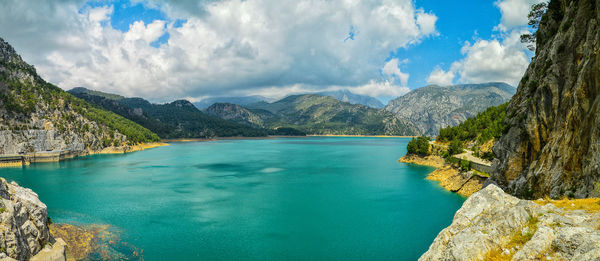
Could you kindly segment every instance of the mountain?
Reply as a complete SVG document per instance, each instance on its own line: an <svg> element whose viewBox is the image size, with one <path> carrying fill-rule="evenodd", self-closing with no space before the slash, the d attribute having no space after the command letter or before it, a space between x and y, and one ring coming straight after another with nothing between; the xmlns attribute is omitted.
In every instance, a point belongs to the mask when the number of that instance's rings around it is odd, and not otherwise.
<svg viewBox="0 0 600 261"><path fill-rule="evenodd" d="M517 89L505 83L485 83L483 84L469 84L449 86L444 87L435 85L427 86L413 90L405 95L397 98L389 102L385 109L416 125L420 133L433 136L437 134L441 128L449 126L455 126L491 106L496 106L508 102Z"/></svg>
<svg viewBox="0 0 600 261"><path fill-rule="evenodd" d="M417 130L413 125L402 120L386 111L340 101L332 97L311 94L293 95L272 103L262 102L246 105L247 109L262 119L265 127L272 128L288 127L297 129L310 134L337 134L360 135L417 135Z"/></svg>
<svg viewBox="0 0 600 261"><path fill-rule="evenodd" d="M80 87L70 90L69 93L105 109L111 111L131 120L151 130L156 133L162 138L202 138L217 137L246 136L251 137L268 135L266 130L253 128L207 115L199 110L191 103L185 100L178 100L170 103L162 104L153 104L148 101L141 98L127 98L122 96L85 89Z"/></svg>
<svg viewBox="0 0 600 261"><path fill-rule="evenodd" d="M348 90L340 90L336 91L320 92L315 94L325 96L329 96L337 99L341 101L346 102L353 104L360 104L379 109L384 107L385 105L380 101L376 98L364 95L360 95L352 93Z"/></svg>
<svg viewBox="0 0 600 261"><path fill-rule="evenodd" d="M216 103L203 110L206 114L220 118L226 120L261 128L266 128L263 118L269 117L269 113L273 117L277 117L269 112L259 115L259 114L239 105L235 104L227 103Z"/></svg>
<svg viewBox="0 0 600 261"><path fill-rule="evenodd" d="M69 152L76 155L84 155L110 147L125 148L142 142L159 141L159 137L147 129L116 114L103 110L75 97L55 86L43 80L36 72L34 67L26 63L22 59L9 44L0 38L0 154L23 154L36 152L55 151Z"/></svg>
<svg viewBox="0 0 600 261"><path fill-rule="evenodd" d="M255 95L254 96L232 97L213 97L202 99L201 101L192 103L199 109L203 110L215 103L227 103L245 106L249 104L269 100L263 96Z"/></svg>
<svg viewBox="0 0 600 261"><path fill-rule="evenodd" d="M511 194L526 198L538 198L548 195L553 198L565 196L578 197L600 196L600 56L598 49L600 38L598 23L600 17L599 2L595 0L568 1L564 0L551 0L548 5L548 9L542 18L536 36L536 53L507 109L507 118L508 130L495 145L493 150L498 159L493 163L497 170L492 174L491 179Z"/></svg>

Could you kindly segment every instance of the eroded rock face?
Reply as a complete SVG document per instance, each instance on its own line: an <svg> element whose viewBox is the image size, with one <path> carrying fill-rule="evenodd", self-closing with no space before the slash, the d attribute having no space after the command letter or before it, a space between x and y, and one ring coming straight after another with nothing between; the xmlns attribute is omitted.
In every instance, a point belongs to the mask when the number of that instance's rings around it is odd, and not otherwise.
<svg viewBox="0 0 600 261"><path fill-rule="evenodd" d="M490 179L512 194L524 198L537 198L548 194L554 198L563 196L580 197L597 196L594 192L594 186L600 179L600 32L600 1L596 0L571 1L567 0L552 0L539 28L536 54L519 85L518 90L508 106L507 115L509 130L495 145L493 150L498 158L493 164L497 170Z"/></svg>
<svg viewBox="0 0 600 261"><path fill-rule="evenodd" d="M9 183L4 179L0 177L0 200L2 205L0 209L0 256L4 255L19 260L27 260L42 250L51 240L47 224L47 206L38 199L38 195L29 189L18 186L16 183Z"/></svg>
<svg viewBox="0 0 600 261"><path fill-rule="evenodd" d="M457 212L451 225L440 232L429 249L419 260L486 260L496 257L515 260L540 260L544 259L557 260L595 260L600 258L600 215L596 213L589 213L582 210L567 210L558 208L551 204L540 205L528 200L522 200L505 193L498 186L490 185L469 197Z"/></svg>

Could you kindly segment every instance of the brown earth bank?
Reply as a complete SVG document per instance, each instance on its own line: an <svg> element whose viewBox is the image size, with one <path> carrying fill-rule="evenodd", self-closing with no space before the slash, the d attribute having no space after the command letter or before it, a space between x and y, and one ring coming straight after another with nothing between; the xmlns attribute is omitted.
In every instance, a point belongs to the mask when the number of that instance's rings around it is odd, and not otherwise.
<svg viewBox="0 0 600 261"><path fill-rule="evenodd" d="M432 155L424 157L418 155L408 154L397 160L400 162L435 167L436 169L427 176L427 179L439 182L440 185L445 189L463 196L468 197L482 188L484 183L487 178L478 175L473 171L462 172L457 168L449 164L447 164L443 158L439 156Z"/></svg>

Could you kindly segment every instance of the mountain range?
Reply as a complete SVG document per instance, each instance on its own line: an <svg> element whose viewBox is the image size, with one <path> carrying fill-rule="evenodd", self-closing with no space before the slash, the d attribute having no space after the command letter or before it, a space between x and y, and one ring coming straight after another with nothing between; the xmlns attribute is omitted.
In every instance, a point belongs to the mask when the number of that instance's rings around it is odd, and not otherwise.
<svg viewBox="0 0 600 261"><path fill-rule="evenodd" d="M443 86L431 85L413 90L403 96L390 101L384 109L397 115L401 118L416 125L419 133L434 136L438 133L441 128L451 126L455 126L491 106L497 106L510 100L513 95L516 91L516 88L505 83L491 82L493 83L472 84L468 84L449 86Z"/></svg>
<svg viewBox="0 0 600 261"><path fill-rule="evenodd" d="M329 96L337 99L343 102L347 102L353 104L361 104L370 107L379 109L385 106L381 101L376 98L370 96L364 95L355 94L348 90L338 90L334 91L320 92L315 94L325 96Z"/></svg>
<svg viewBox="0 0 600 261"><path fill-rule="evenodd" d="M256 127L263 127L272 129L283 128L295 128L309 134L341 134L364 135L414 135L418 134L415 127L411 123L403 121L391 113L363 105L354 104L340 101L332 97L313 94L292 95L272 103L264 102L249 104L244 107L239 105L218 103L213 105L204 111L210 115Z"/></svg>
<svg viewBox="0 0 600 261"><path fill-rule="evenodd" d="M251 96L231 97L213 97L205 98L197 102L192 103L199 109L203 110L216 103L228 103L240 105L244 106L253 103L264 101L268 101L269 99L265 97L258 95Z"/></svg>
<svg viewBox="0 0 600 261"><path fill-rule="evenodd" d="M68 91L73 95L96 105L102 108L113 112L131 120L149 129L163 138L169 139L182 138L203 138L218 137L241 136L253 137L258 136L265 136L269 133L263 129L253 128L207 115L196 108L193 104L186 100L179 100L163 104L154 104L141 98L128 98L118 95L89 90L85 88L79 87Z"/></svg>

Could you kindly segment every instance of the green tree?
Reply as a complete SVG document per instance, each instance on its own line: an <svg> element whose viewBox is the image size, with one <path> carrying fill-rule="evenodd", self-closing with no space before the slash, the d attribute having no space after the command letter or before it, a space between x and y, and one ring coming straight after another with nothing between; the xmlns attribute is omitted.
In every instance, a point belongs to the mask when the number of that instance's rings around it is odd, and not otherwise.
<svg viewBox="0 0 600 261"><path fill-rule="evenodd" d="M527 48L531 51L535 51L536 36L537 30L543 15L546 11L549 5L545 2L535 4L531 6L530 12L528 15L528 20L529 18L528 25L535 31L532 33L524 34L520 36L521 42L527 44Z"/></svg>
<svg viewBox="0 0 600 261"><path fill-rule="evenodd" d="M453 140L450 144L448 148L448 155L451 156L462 153L464 152L464 148L463 150L462 143L458 140Z"/></svg>
<svg viewBox="0 0 600 261"><path fill-rule="evenodd" d="M428 143L432 140L428 137L424 136L419 136L421 137L413 138L407 145L407 150L408 154L413 154L422 156L426 156L430 155L430 148L429 150L430 144Z"/></svg>

